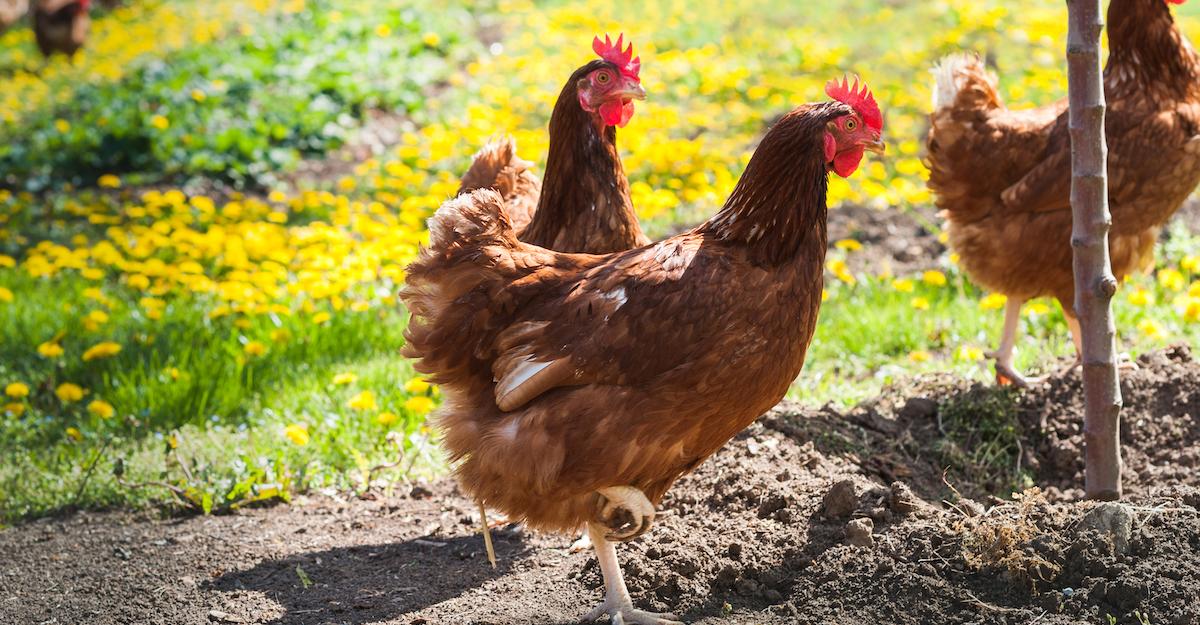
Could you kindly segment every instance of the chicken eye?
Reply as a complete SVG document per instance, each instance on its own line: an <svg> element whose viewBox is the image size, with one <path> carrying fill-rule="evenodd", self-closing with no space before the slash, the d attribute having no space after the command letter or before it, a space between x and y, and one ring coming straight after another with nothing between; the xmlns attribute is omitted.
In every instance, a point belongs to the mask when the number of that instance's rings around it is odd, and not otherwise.
<svg viewBox="0 0 1200 625"><path fill-rule="evenodd" d="M856 120L852 119L848 119L845 123L845 129L848 131L854 131L857 126Z"/></svg>
<svg viewBox="0 0 1200 625"><path fill-rule="evenodd" d="M604 85L609 83L611 79L611 75L607 72L601 72L597 74L596 80L599 84Z"/></svg>

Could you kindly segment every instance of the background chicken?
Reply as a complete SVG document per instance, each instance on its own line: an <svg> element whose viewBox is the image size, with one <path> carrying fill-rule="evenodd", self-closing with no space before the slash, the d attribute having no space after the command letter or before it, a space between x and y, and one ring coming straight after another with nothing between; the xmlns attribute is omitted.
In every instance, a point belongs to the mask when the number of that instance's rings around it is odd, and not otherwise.
<svg viewBox="0 0 1200 625"><path fill-rule="evenodd" d="M44 56L48 57L55 53L62 53L71 58L85 42L90 26L90 0L37 0L32 17L37 46Z"/></svg>
<svg viewBox="0 0 1200 625"><path fill-rule="evenodd" d="M623 49L623 34L614 44L607 35L603 42L595 37L592 49L601 57L577 69L563 86L549 121L549 143L544 184L529 171L530 163L518 157L511 137L491 142L480 151L462 181L459 194L490 187L500 193L520 240L562 252L610 253L648 244L650 240L643 234L632 205L628 183L616 145L616 126L625 127L634 112L633 99L644 99L645 92L640 83L640 58L634 58L631 43Z"/></svg>
<svg viewBox="0 0 1200 625"><path fill-rule="evenodd" d="M1074 287L1072 263L1070 189L1070 140L1065 102L1027 111L1010 111L1000 102L995 80L976 57L947 58L935 71L937 81L928 148L929 184L949 222L950 245L960 255L962 268L981 286L1008 296L1002 340L995 355L998 378L1023 385L1032 382L1014 371L1012 359L1021 305L1029 299L1049 294L1059 300L1079 351L1079 327L1073 311ZM1195 52L1174 24L1168 5L1183 0L1112 0L1108 13L1109 58L1104 71L1110 202L1113 224L1109 239L1113 272L1119 279L1150 264L1158 232L1200 181L1200 70Z"/></svg>
<svg viewBox="0 0 1200 625"><path fill-rule="evenodd" d="M0 32L1 34L27 13L28 9L28 0L0 0Z"/></svg>
<svg viewBox="0 0 1200 625"><path fill-rule="evenodd" d="M478 500L534 527L567 532L587 523L605 580L607 599L585 619L611 614L614 623L665 623L669 617L633 610L611 542L632 539L649 529L656 505L677 477L691 470L781 398L800 371L816 322L823 282L828 170L847 177L857 168L865 150L881 150L882 117L868 89L834 82L826 90L837 101L802 106L781 119L764 137L724 208L704 225L656 244L611 255L562 254L518 241L497 193L481 190L446 203L430 222L430 246L408 270L408 283L402 295L412 314L405 355L421 358L417 368L442 386L446 399L438 419L462 486Z"/></svg>

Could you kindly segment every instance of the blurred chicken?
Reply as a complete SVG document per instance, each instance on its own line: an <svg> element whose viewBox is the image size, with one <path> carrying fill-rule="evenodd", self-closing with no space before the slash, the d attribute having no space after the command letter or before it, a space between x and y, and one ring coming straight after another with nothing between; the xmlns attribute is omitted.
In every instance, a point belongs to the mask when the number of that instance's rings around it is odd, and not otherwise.
<svg viewBox="0 0 1200 625"><path fill-rule="evenodd" d="M436 418L463 489L481 502L539 530L570 531L586 523L606 583L606 600L584 617L585 621L609 614L613 623L670 623L673 617L634 610L618 565L614 542L635 538L650 529L657 505L669 487L783 397L801 369L820 306L827 235L826 197L829 171L848 177L857 169L866 150L881 151L882 115L867 87L833 81L825 89L835 101L801 106L782 118L763 139L723 209L705 224L656 244L607 255L559 253L518 241L499 194L483 189L447 202L430 221L430 244L410 268L402 297L412 314L404 354L421 359L415 366L442 387L445 400Z"/></svg>
<svg viewBox="0 0 1200 625"><path fill-rule="evenodd" d="M549 122L549 143L544 184L529 169L530 163L518 157L513 139L503 138L489 143L477 154L460 187L460 195L483 187L499 191L520 240L562 252L610 253L648 244L633 210L628 182L616 146L616 126L625 127L634 112L633 100L646 98L640 82L640 58L633 57L632 43L623 49L623 34L614 44L607 35L604 41L594 38L593 49L600 57L577 69L562 88Z"/></svg>
<svg viewBox="0 0 1200 625"><path fill-rule="evenodd" d="M0 0L0 35L4 32L28 12L28 0Z"/></svg>
<svg viewBox="0 0 1200 625"><path fill-rule="evenodd" d="M1001 103L995 80L976 57L962 56L945 59L935 70L934 110L927 142L930 185L949 223L950 246L960 255L962 269L980 286L1008 297L1000 348L994 353L998 380L1023 385L1038 381L1021 376L1013 367L1013 352L1023 302L1046 294L1057 298L1068 321L1078 354L1080 334L1073 308L1074 292L1071 238L1071 150L1065 101L1023 112L1010 110ZM1200 181L1200 69L1195 52L1174 23L1167 3L1181 4L1183 0L1112 0L1108 13L1109 58L1104 73L1110 205L1113 221L1109 239L1113 273L1119 278L1150 265L1158 232Z"/></svg>
<svg viewBox="0 0 1200 625"><path fill-rule="evenodd" d="M32 14L36 43L43 55L48 58L55 53L62 53L71 58L85 42L90 26L90 0L36 0Z"/></svg>

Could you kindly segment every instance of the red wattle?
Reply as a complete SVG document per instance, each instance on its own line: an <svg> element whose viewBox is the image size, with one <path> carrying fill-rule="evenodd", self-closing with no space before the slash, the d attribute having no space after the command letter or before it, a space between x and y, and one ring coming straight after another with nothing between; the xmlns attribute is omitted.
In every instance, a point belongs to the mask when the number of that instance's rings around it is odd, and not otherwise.
<svg viewBox="0 0 1200 625"><path fill-rule="evenodd" d="M602 120L606 125L624 127L629 121L633 115L634 111L634 106L632 100L625 101L617 100L609 100L600 105L598 111Z"/></svg>
<svg viewBox="0 0 1200 625"><path fill-rule="evenodd" d="M833 158L833 170L840 176L844 178L848 177L856 171L864 155L864 148L859 146L838 154Z"/></svg>

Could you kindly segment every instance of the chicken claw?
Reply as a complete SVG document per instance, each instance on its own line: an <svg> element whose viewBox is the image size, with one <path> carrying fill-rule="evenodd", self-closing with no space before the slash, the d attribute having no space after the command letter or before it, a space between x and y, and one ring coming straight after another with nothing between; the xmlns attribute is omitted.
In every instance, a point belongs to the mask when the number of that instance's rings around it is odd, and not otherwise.
<svg viewBox="0 0 1200 625"><path fill-rule="evenodd" d="M994 365L997 383L1002 386L1011 385L1021 388L1028 388L1032 386L1040 384L1048 379L1047 376L1029 377L1024 376L1016 371L1010 364L997 359Z"/></svg>
<svg viewBox="0 0 1200 625"><path fill-rule="evenodd" d="M605 538L607 528L597 523L589 523L587 530L596 552L597 560L605 583L605 600L581 618L581 622L590 623L607 614L612 625L685 625L670 614L653 613L635 609L618 563L614 544ZM641 495L640 491L627 487L616 487L620 489L627 489ZM643 496L642 500L649 504Z"/></svg>
<svg viewBox="0 0 1200 625"><path fill-rule="evenodd" d="M610 615L610 625L685 625L676 619L674 615L667 613L656 613L639 610L634 608L630 605L611 605L607 599L580 620L584 623L591 623L605 614Z"/></svg>
<svg viewBox="0 0 1200 625"><path fill-rule="evenodd" d="M629 486L619 486L600 489L596 491L606 500L598 517L611 531L606 534L605 538L610 541L625 542L638 537L650 529L655 516L654 506L639 489Z"/></svg>

